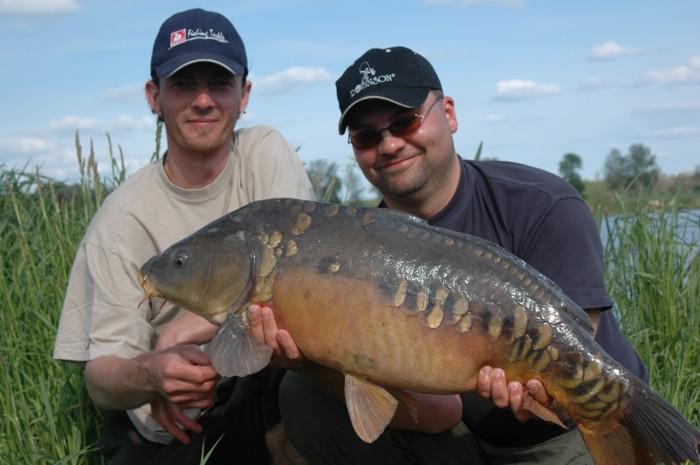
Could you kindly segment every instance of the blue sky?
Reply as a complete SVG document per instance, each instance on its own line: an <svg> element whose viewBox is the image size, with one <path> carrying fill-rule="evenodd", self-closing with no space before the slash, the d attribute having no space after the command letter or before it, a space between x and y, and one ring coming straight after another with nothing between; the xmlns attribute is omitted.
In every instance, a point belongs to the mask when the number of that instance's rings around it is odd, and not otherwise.
<svg viewBox="0 0 700 465"><path fill-rule="evenodd" d="M249 110L239 125L267 124L276 127L297 148L304 162L325 158L345 166L351 159L351 148L337 132L338 112L334 81L359 55L370 47L407 46L428 57L440 76L446 93L455 97L460 127L455 137L457 151L469 159L483 139L485 156L533 165L555 173L565 152L576 152L583 160L582 175L589 180L601 176L605 157L613 147L625 153L630 144L643 143L651 148L661 169L668 174L693 171L700 163L700 1L672 1L416 0L393 1L249 0L197 2L168 1L0 0L0 61L0 95L6 110L0 113L0 163L7 168L39 167L43 173L63 180L77 177L73 134L79 129L85 147L92 138L103 172L108 172L106 131L122 148L130 173L147 162L154 147L154 121L143 99L142 88L149 74L150 53L157 28L169 14L196 6L218 11L230 17L247 45L253 89Z"/></svg>

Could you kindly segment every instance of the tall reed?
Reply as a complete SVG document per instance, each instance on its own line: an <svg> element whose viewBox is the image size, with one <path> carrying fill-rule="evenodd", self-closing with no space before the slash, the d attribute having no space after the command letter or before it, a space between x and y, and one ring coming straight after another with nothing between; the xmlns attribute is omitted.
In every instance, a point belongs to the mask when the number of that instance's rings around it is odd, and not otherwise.
<svg viewBox="0 0 700 465"><path fill-rule="evenodd" d="M642 209L626 210L621 214L607 219L603 224L607 237L605 250L609 289L618 306L622 327L648 367L651 385L665 398L677 406L697 427L700 423L700 309L700 216L696 213L669 209L660 211L648 212Z"/></svg>
<svg viewBox="0 0 700 465"><path fill-rule="evenodd" d="M86 397L81 367L74 364L54 362L51 357L57 322L69 273L77 246L87 226L108 191L125 178L123 159L112 156L112 177L107 180L99 178L92 142L86 158L76 133L76 150L81 178L80 184L72 186L54 182L37 173L1 169L0 174L0 261L0 320L3 324L0 345L0 464L100 463L98 456L90 453L97 436L100 420Z"/></svg>

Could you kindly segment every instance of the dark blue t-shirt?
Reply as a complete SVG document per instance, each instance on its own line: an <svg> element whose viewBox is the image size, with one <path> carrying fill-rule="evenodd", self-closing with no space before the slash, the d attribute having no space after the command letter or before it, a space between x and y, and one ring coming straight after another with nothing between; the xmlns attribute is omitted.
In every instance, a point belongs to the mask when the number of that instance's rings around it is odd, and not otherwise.
<svg viewBox="0 0 700 465"><path fill-rule="evenodd" d="M457 191L447 206L428 222L433 225L481 237L497 244L526 261L530 265L554 281L568 297L584 309L610 309L613 303L606 290L602 246L597 226L588 207L576 190L561 178L545 171L516 163L496 161L473 161L461 160L461 175ZM514 446L536 443L561 433L562 429L548 423L533 421L524 424L515 419L509 409L494 409L480 424L470 426L476 434L495 445ZM646 369L634 350L621 333L612 312L606 311L601 316L595 339L602 348L639 378L647 381ZM465 409L469 408L471 395L465 395Z"/></svg>

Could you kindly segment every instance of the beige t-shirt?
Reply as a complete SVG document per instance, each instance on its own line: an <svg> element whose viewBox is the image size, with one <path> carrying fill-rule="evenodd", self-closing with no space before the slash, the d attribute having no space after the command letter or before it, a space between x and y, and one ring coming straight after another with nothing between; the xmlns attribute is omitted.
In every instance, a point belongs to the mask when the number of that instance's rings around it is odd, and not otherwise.
<svg viewBox="0 0 700 465"><path fill-rule="evenodd" d="M93 219L78 249L70 276L56 338L53 357L57 359L82 362L106 355L114 355L130 358L153 349L160 330L182 310L172 305L138 305L145 295L138 281L138 272L142 264L174 243L221 216L255 200L279 197L310 199L314 197L310 182L296 153L277 131L269 127L258 126L237 130L229 162L216 180L204 188L184 190L169 181L160 162L143 167L107 198ZM158 426L150 417L149 404L129 413L140 432L153 441L166 442L167 436L149 434Z"/></svg>

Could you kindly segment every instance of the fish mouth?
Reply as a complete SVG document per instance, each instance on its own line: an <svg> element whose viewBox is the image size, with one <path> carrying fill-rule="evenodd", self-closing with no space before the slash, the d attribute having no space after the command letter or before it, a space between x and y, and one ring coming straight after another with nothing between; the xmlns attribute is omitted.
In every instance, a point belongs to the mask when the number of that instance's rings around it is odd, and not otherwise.
<svg viewBox="0 0 700 465"><path fill-rule="evenodd" d="M158 297L162 298L163 294L154 286L152 282L147 275L143 273L139 273L138 278L139 283L144 290L145 294L143 299L137 304L139 309L143 303L154 297Z"/></svg>

